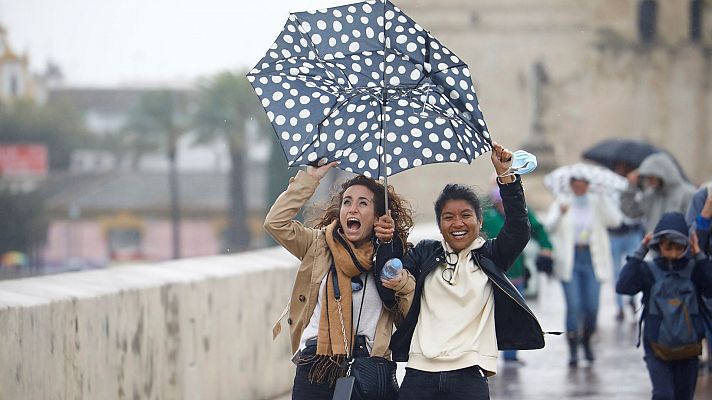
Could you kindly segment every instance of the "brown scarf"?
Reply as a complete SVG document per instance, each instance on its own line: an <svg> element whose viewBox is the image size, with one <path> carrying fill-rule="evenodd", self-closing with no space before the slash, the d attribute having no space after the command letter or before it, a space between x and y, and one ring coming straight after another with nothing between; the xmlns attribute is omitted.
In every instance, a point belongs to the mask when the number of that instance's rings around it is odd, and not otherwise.
<svg viewBox="0 0 712 400"><path fill-rule="evenodd" d="M333 383L338 376L342 375L340 366L350 349L345 349L341 321L334 292L332 271L327 274L327 280L324 291L325 304L322 306L317 341L316 361L310 372L310 382L326 382ZM334 261L341 297L340 301L343 315L344 331L349 335L348 340L349 346L353 344L352 325L352 297L351 278L361 274L343 243L349 246L362 268L366 270L371 270L374 251L373 243L369 241L357 248L354 244L345 239L337 229L338 221L334 221L326 227L326 240ZM343 240L338 240L334 235L340 235Z"/></svg>

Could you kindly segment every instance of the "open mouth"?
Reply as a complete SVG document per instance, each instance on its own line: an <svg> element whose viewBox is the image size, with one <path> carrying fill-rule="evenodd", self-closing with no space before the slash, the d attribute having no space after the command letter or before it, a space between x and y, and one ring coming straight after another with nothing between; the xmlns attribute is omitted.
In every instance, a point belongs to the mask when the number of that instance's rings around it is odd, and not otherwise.
<svg viewBox="0 0 712 400"><path fill-rule="evenodd" d="M468 232L466 231L453 231L455 232L451 232L451 236L452 236L457 239L462 238L466 236Z"/></svg>
<svg viewBox="0 0 712 400"><path fill-rule="evenodd" d="M351 217L347 219L347 227L348 231L350 231L354 232L359 230L361 226L361 223L357 218Z"/></svg>

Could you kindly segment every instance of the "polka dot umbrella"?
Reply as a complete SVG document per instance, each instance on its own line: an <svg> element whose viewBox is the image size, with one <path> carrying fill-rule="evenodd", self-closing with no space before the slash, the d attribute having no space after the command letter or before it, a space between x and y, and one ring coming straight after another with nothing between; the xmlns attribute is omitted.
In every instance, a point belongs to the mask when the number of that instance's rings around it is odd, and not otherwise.
<svg viewBox="0 0 712 400"><path fill-rule="evenodd" d="M626 179L605 168L595 165L579 163L559 167L544 177L544 185L556 196L563 194L571 194L570 180L573 178L584 179L589 182L589 191L601 194L609 195L615 199L621 192L627 188L628 183Z"/></svg>
<svg viewBox="0 0 712 400"><path fill-rule="evenodd" d="M467 65L391 2L369 1L314 11L292 13L274 44L247 76L264 107L280 141L289 165L322 165L331 161L339 161L339 168L382 180L406 169L430 163L449 162L469 163L475 158L491 149L491 140L475 92Z"/></svg>

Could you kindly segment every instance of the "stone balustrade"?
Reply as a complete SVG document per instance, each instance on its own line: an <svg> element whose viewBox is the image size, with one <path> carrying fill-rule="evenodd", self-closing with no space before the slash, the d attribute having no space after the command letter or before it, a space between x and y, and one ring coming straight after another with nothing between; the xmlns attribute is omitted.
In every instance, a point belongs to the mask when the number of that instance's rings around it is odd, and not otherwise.
<svg viewBox="0 0 712 400"><path fill-rule="evenodd" d="M288 301L298 261L280 247L233 255L186 259L156 264L137 265L0 282L0 399L26 400L103 399L269 399L290 391L294 369L290 362L288 335L286 331L274 342L270 329Z"/></svg>

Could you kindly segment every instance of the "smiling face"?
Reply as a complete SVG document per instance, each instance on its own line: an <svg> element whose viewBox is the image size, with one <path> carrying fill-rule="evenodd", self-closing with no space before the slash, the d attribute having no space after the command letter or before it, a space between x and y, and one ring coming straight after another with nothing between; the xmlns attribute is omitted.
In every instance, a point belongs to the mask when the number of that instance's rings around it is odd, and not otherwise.
<svg viewBox="0 0 712 400"><path fill-rule="evenodd" d="M465 200L459 199L445 201L440 216L439 228L443 237L453 250L458 251L462 250L468 247L479 235L481 224L476 215L474 207L470 203Z"/></svg>
<svg viewBox="0 0 712 400"><path fill-rule="evenodd" d="M339 221L344 233L345 238L357 246L359 246L371 238L376 218L374 198L374 193L364 185L353 185L346 189L343 194L339 214Z"/></svg>

